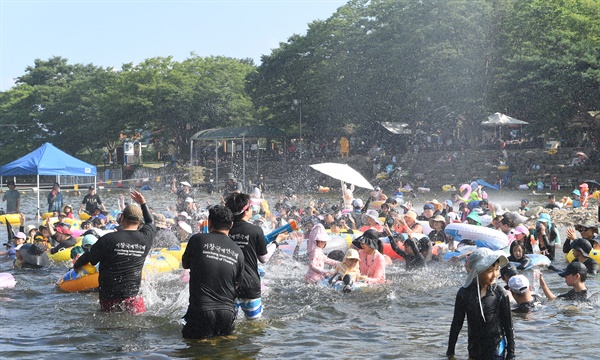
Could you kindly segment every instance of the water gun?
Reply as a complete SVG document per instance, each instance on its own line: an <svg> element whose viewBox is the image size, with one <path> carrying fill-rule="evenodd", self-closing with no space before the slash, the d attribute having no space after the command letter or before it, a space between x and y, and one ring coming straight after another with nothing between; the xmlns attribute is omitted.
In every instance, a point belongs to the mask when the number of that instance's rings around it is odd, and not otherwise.
<svg viewBox="0 0 600 360"><path fill-rule="evenodd" d="M279 234L286 232L291 232L299 229L295 220L290 220L289 223L274 230L265 236L266 242L267 245L274 241Z"/></svg>

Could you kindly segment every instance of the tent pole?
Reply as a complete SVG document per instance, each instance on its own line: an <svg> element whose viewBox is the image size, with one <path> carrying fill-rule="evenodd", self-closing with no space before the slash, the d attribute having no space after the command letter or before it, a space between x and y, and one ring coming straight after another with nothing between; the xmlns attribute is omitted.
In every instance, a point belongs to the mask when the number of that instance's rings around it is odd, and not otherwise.
<svg viewBox="0 0 600 360"><path fill-rule="evenodd" d="M39 178L39 174L37 174L37 219L38 221L41 217L40 212L40 189Z"/></svg>
<svg viewBox="0 0 600 360"><path fill-rule="evenodd" d="M242 179L243 177L243 187L246 186L247 182L246 181L246 162L245 143L245 137L242 137L242 152L243 174Z"/></svg>
<svg viewBox="0 0 600 360"><path fill-rule="evenodd" d="M190 183L193 187L193 140L191 140L190 145Z"/></svg>
<svg viewBox="0 0 600 360"><path fill-rule="evenodd" d="M219 181L218 166L218 140L215 140L215 186L218 186Z"/></svg>
<svg viewBox="0 0 600 360"><path fill-rule="evenodd" d="M260 172L259 171L259 158L260 150L259 143L259 139L257 139L257 156L256 173L256 177L258 180Z"/></svg>
<svg viewBox="0 0 600 360"><path fill-rule="evenodd" d="M235 149L235 144L234 140L231 140L231 173L234 173L234 163Z"/></svg>

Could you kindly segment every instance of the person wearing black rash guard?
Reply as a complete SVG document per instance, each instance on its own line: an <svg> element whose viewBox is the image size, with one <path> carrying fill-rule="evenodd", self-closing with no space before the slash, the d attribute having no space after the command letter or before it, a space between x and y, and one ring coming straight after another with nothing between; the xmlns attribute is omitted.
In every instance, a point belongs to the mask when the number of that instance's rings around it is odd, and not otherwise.
<svg viewBox="0 0 600 360"><path fill-rule="evenodd" d="M80 271L88 262L95 266L99 262L99 298L101 311L127 311L134 314L146 311L143 297L138 295L142 276L142 270L146 257L151 250L155 233L155 228L153 224L153 218L142 194L134 190L130 192L132 200L141 206L130 204L126 206L122 213L122 230L104 235L91 247L89 252L81 255L72 268L76 271Z"/></svg>
<svg viewBox="0 0 600 360"><path fill-rule="evenodd" d="M230 209L234 217L234 221L233 226L229 232L229 237L239 246L243 253L245 262L243 279L238 289L236 302L237 306L241 307L247 319L259 319L262 315L263 309L261 295L261 280L258 271L258 260L262 263L266 263L277 248L279 242L287 238L287 233L279 234L275 240L267 246L265 237L262 228L248 222L252 214L252 208L249 195L243 194L233 193L226 198L225 206Z"/></svg>
<svg viewBox="0 0 600 360"><path fill-rule="evenodd" d="M420 268L424 268L426 266L425 257L419 250L416 242L418 241L422 243L429 243L427 240L423 241L411 238L405 239L404 244L405 249L404 251L398 246L396 241L393 236L387 224L385 224L384 229L388 235L389 242L392 248L396 253L404 258L406 263L406 270L411 270ZM428 251L422 251L426 253L430 250L424 249Z"/></svg>
<svg viewBox="0 0 600 360"><path fill-rule="evenodd" d="M197 234L191 237L182 258L182 265L184 269L190 269L189 295L189 306L184 318L186 322L182 330L183 338L197 339L228 335L234 331L236 315L235 299L237 286L242 282L244 263L244 256L238 245L228 237L228 233L233 223L233 215L227 207L218 205L213 207L209 210L208 225L210 233L204 234Z"/></svg>

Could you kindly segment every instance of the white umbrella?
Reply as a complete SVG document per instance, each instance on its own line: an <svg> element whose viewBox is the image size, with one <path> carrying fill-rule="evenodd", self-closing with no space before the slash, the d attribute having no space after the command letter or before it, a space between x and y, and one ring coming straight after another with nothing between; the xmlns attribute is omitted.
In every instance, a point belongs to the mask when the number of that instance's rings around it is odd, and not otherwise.
<svg viewBox="0 0 600 360"><path fill-rule="evenodd" d="M488 116L488 120L481 123L481 125L486 126L500 126L523 125L527 125L528 122L516 119L501 113L496 112L492 115Z"/></svg>
<svg viewBox="0 0 600 360"><path fill-rule="evenodd" d="M372 190L374 189L367 179L366 179L358 172L346 164L332 163L322 163L318 164L314 164L309 166L318 171L335 179L337 179L356 186Z"/></svg>

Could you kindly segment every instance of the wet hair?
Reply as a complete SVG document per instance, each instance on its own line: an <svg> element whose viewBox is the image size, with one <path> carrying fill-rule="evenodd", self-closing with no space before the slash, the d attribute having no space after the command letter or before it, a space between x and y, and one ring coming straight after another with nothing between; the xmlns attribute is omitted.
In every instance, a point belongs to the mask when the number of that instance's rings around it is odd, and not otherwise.
<svg viewBox="0 0 600 360"><path fill-rule="evenodd" d="M242 193L238 194L234 193L230 195L225 199L225 205L231 212L233 214L234 220L238 220L242 218L244 214L244 207L248 206L250 201L250 195ZM210 211L209 213L209 220L210 218Z"/></svg>
<svg viewBox="0 0 600 360"><path fill-rule="evenodd" d="M525 256L525 248L524 244L519 241L513 241L510 246L510 252L509 250L510 255L513 255L513 249L517 247L520 247L522 251L523 257Z"/></svg>
<svg viewBox="0 0 600 360"><path fill-rule="evenodd" d="M233 222L234 218L232 211L228 207L220 205L215 205L209 209L209 215L208 219L211 223L212 228L219 230L229 230Z"/></svg>
<svg viewBox="0 0 600 360"><path fill-rule="evenodd" d="M548 196L548 199L555 199L555 195L553 194L552 194Z"/></svg>
<svg viewBox="0 0 600 360"><path fill-rule="evenodd" d="M384 247L383 242L379 239L377 239L377 246L378 250L382 255L384 252Z"/></svg>
<svg viewBox="0 0 600 360"><path fill-rule="evenodd" d="M132 204L126 206L122 213L122 217L124 221L125 220L129 222L142 222L143 216L141 208L139 206Z"/></svg>
<svg viewBox="0 0 600 360"><path fill-rule="evenodd" d="M338 261L343 261L344 257L344 252L340 250L333 250L335 251L331 251L328 255L327 254L328 258Z"/></svg>
<svg viewBox="0 0 600 360"><path fill-rule="evenodd" d="M502 221L504 217L502 216L504 215L498 215L494 217L493 220L498 221Z"/></svg>
<svg viewBox="0 0 600 360"><path fill-rule="evenodd" d="M506 225L511 228L514 228L515 226L514 222L510 219L507 217L503 217L502 221L501 219L501 224Z"/></svg>

